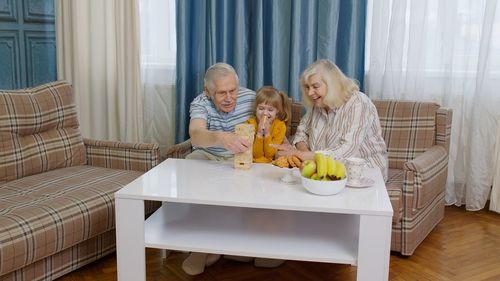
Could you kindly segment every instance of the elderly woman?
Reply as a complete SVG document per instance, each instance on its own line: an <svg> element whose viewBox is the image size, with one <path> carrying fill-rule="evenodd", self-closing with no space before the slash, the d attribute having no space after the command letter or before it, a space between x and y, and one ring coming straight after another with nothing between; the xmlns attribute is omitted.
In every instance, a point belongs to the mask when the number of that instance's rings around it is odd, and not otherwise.
<svg viewBox="0 0 500 281"><path fill-rule="evenodd" d="M304 159L312 159L316 150L328 151L336 158L359 157L368 161L370 166L380 168L385 179L387 179L387 151L375 106L367 96L361 92L355 81L346 77L335 64L327 60L318 60L309 66L301 75L300 82L303 95L302 101L308 110L301 120L294 139L292 145L281 145L275 146L285 154L294 154Z"/></svg>

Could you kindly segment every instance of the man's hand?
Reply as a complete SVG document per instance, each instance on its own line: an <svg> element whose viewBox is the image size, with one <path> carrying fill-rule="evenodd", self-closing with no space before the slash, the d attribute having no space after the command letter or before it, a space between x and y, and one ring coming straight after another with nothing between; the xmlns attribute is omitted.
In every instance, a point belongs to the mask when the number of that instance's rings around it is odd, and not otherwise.
<svg viewBox="0 0 500 281"><path fill-rule="evenodd" d="M233 153L239 153L244 152L248 150L251 144L247 141L244 139L233 133L227 132L223 132L225 133L221 133L221 145L226 149L232 152Z"/></svg>
<svg viewBox="0 0 500 281"><path fill-rule="evenodd" d="M205 120L201 119L191 119L189 130L192 144L199 147L213 147L217 146L222 147L233 153L239 153L247 151L252 144L240 137L234 133L230 132L212 131L207 130L207 125Z"/></svg>
<svg viewBox="0 0 500 281"><path fill-rule="evenodd" d="M223 147L233 153L238 153L246 151L250 146L248 142L237 135L230 132L212 131L207 130L207 125L206 120L202 119L194 119L190 121L189 130L191 141L194 146L201 147L214 147L216 146Z"/></svg>

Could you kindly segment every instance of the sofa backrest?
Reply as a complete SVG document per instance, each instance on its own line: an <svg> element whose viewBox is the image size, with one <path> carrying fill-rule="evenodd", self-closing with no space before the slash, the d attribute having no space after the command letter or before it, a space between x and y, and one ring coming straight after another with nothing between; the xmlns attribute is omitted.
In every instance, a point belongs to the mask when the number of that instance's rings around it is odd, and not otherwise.
<svg viewBox="0 0 500 281"><path fill-rule="evenodd" d="M452 113L451 109L440 107L437 103L427 102L406 101L392 100L373 100L378 112L384 139L388 149L389 167L402 169L404 162L411 160L433 145L441 145L449 152L451 128ZM288 128L291 135L294 135L304 113L304 107L298 102L293 102L291 110L292 114L291 121Z"/></svg>
<svg viewBox="0 0 500 281"><path fill-rule="evenodd" d="M413 159L427 150L427 149L436 144L436 120L437 112L440 107L438 104L430 102L399 101L395 100L374 100L373 102L377 109L384 139L388 148L389 167L392 168L402 169L405 162Z"/></svg>
<svg viewBox="0 0 500 281"><path fill-rule="evenodd" d="M300 122L300 120L304 112L303 110L304 108L300 102L295 102L294 103L293 98L289 97L289 107L287 108L286 109L289 117L286 123L287 128L286 133L286 137L288 138L294 135Z"/></svg>
<svg viewBox="0 0 500 281"><path fill-rule="evenodd" d="M38 87L12 91L0 91L0 183L59 168L86 164L85 148L79 128L77 112L71 85L63 81L59 81L42 85Z"/></svg>

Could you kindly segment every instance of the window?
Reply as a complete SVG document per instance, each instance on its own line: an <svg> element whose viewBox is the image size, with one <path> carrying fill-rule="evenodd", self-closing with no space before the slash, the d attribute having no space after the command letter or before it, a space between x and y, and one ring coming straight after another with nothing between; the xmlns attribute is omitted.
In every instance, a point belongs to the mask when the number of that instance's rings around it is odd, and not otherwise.
<svg viewBox="0 0 500 281"><path fill-rule="evenodd" d="M176 34L175 11L175 0L140 0L140 20L141 42L141 63L143 67L154 68L164 68L175 69L176 59Z"/></svg>
<svg viewBox="0 0 500 281"><path fill-rule="evenodd" d="M493 59L488 61L493 72L500 74L500 5L496 5L496 9L490 10L486 1L456 0L458 1L383 1L384 3L368 1L367 34L366 63L365 68L366 72L375 67L384 65L370 63L370 58L376 55L371 53L372 44L378 44L381 49L387 49L386 57L390 59L398 52L401 59L399 71L424 71L429 74L438 74L451 71L456 74L461 73L468 76L475 74L479 60L480 48L491 48L490 53ZM380 14L388 15L389 21L380 20ZM373 27L378 30L376 38L372 31ZM374 14L377 22L372 22ZM380 54L376 54L378 59Z"/></svg>

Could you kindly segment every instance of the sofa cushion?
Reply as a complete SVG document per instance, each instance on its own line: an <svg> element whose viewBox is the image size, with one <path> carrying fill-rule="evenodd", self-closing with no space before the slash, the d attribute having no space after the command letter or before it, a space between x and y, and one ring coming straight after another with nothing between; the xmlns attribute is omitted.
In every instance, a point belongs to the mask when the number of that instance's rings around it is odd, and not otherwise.
<svg viewBox="0 0 500 281"><path fill-rule="evenodd" d="M402 169L405 162L413 159L435 144L436 120L436 111L440 108L438 104L427 102L397 101L391 101L373 100L377 109L384 139L386 143L388 152L389 168Z"/></svg>
<svg viewBox="0 0 500 281"><path fill-rule="evenodd" d="M82 165L86 162L85 150L82 137L80 133L75 104L71 85L65 82L59 81L38 87L15 91L0 91L0 183L59 168Z"/></svg>
<svg viewBox="0 0 500 281"><path fill-rule="evenodd" d="M142 172L112 169L88 166L75 166L51 171L0 184L0 275L4 274L51 255L111 229L115 228L114 209L114 192L138 177Z"/></svg>

